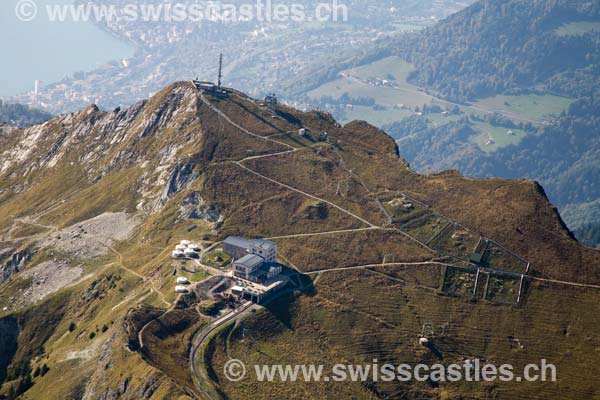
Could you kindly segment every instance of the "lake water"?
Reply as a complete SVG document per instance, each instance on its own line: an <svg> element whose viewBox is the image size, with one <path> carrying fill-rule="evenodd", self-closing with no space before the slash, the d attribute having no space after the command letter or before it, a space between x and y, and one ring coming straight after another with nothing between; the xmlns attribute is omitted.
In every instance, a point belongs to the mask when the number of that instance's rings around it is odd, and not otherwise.
<svg viewBox="0 0 600 400"><path fill-rule="evenodd" d="M38 7L37 17L32 22L23 22L16 17L15 10L18 0L0 0L0 47L2 54L0 58L0 96L8 96L33 91L35 79L48 83L57 81L78 71L89 71L110 61L131 57L135 51L134 47L114 37L91 23L85 22L49 22L45 9L46 4L58 4L57 0L35 0Z"/></svg>

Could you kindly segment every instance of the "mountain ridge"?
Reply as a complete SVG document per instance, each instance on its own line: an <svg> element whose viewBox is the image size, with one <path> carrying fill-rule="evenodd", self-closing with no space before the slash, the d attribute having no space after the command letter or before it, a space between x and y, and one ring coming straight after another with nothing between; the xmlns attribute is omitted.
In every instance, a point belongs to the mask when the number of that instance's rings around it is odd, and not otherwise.
<svg viewBox="0 0 600 400"><path fill-rule="evenodd" d="M599 101L598 60L600 37L600 3L596 1L582 3L565 0L524 1L520 0L492 1L482 0L420 32L396 38L382 46L415 65L408 79L426 92L466 107L483 107L484 114L459 115L446 121L439 119L435 111L426 111L425 106L446 108L443 101L423 105L423 115L413 115L383 126L404 149L404 155L417 171L427 173L447 169L457 169L472 177L530 178L542 182L552 202L558 206L570 229L578 233L583 225L597 223L597 177L600 166L597 161L600 148L595 133L598 129ZM546 110L554 107L557 111L544 117L533 118L535 109ZM519 117L532 115L529 123L510 118L516 112Z"/></svg>
<svg viewBox="0 0 600 400"><path fill-rule="evenodd" d="M276 346L278 354L285 358L296 345L319 352L322 339L332 343L325 358L342 356L347 345L332 326L356 326L342 335L354 341L373 335L375 341L361 343L349 358L409 356L412 361L428 360L431 354L413 344L424 320L448 320L457 339L474 329L472 315L482 315L476 326L485 326L488 344L481 346L479 333L463 344L450 337L436 342L450 360L481 355L499 360L515 327L528 327L533 336L518 358L523 361L542 356L548 339L556 339L557 356L570 350L578 360L589 360L584 344L596 345L597 339L546 328L593 323L594 318L577 310L594 306L600 278L600 253L581 247L571 236L540 185L531 180L469 179L452 170L423 176L410 169L392 137L360 120L341 126L329 114L319 111L301 112L281 104L270 107L230 88L218 93L197 90L191 82L178 82L127 109L105 112L92 105L78 113L68 114L26 129L7 128L0 138L4 152L0 168L0 266L17 252L28 250L32 258L23 265L9 265L15 273L0 288L0 318L0 328L18 336L17 344L0 344L11 357L0 394L23 393L30 398L189 398L202 397L187 366L191 361L188 349L195 333L215 321L195 308L207 300L201 288L215 278L192 262L172 261L172 246L189 237L209 251L229 235L275 239L279 245L279 258L311 285L294 291L248 318L252 341L236 340L241 333L233 325L231 345L244 354L246 345ZM292 390L308 390L308 394L361 393L381 396L403 390L412 398L439 396L446 390L456 393L457 387L390 386L374 383L373 390L360 385L304 387L287 384L266 389L230 385L218 374L212 384L228 397L241 398L251 390L257 398L270 398L273 389L285 396ZM463 238L491 248L504 268L513 268L490 281L492 297L471 298L442 283L456 274L464 278L474 273L469 247L455 244ZM198 287L189 297L174 294L174 273L188 275L199 274ZM224 339L218 331L203 362L220 374ZM575 363L564 367L569 373L561 392L594 395L594 385L580 385L571 376ZM408 199L420 209L397 220L385 209L399 199ZM509 386L510 394L556 391L556 386L525 387ZM503 326L487 327L499 313L507 320ZM565 290L580 300L556 302ZM11 328L13 317L20 320L19 334ZM593 383L595 369L582 372ZM475 395L489 389L478 387L468 390ZM300 136L300 128L308 128L309 136ZM39 275L46 270L57 271L51 276ZM539 304L551 303L551 313Z"/></svg>
<svg viewBox="0 0 600 400"><path fill-rule="evenodd" d="M147 185L148 195L152 191L153 200L159 197L159 193L167 186L175 171L188 162L193 163L192 171L203 161L229 162L230 156L226 154L221 155L212 135L199 135L191 133L199 127L202 133L202 120L197 119L194 108L198 107L199 112L212 112L202 102L189 82L179 82L168 87L154 96L148 101L139 102L127 109L110 112L100 111L96 106L92 105L78 113L65 114L43 124L26 129L21 144L3 154L5 160L0 170L4 175L13 176L16 170L23 168L22 161L28 157L28 163L38 164L26 170L28 175L44 168L51 169L61 162L74 162L67 159L76 151L71 146L83 146L78 149L81 163L88 166L85 174L88 185L100 179L103 173L117 172L122 168L146 163L155 155L159 156L158 166L144 180L155 182L151 185L144 182L136 183L140 187ZM396 158L401 154L401 149L387 134L363 121L354 121L342 127L336 124L332 117L322 112L301 113L319 129L329 127L335 138L338 130L346 132L342 142L373 155L383 149L382 156L387 154ZM277 152L289 150L289 148L270 140L252 141L252 147L258 144L257 157L273 150ZM475 182L451 171L429 175L431 180L443 178ZM274 127L264 118L251 122L274 132ZM545 192L537 182L529 181L544 200L548 201ZM48 136L39 141L42 128L55 135L52 140ZM191 147L198 143L201 149L208 147L210 151L190 152ZM164 143L162 136L168 136L174 144L161 148ZM227 145L226 151L241 154L239 149L230 148L230 144L221 142L220 145ZM225 101L224 106L231 108L240 107L234 102ZM284 128L294 127L289 122L282 118ZM87 143L81 139L88 138L96 133L95 139ZM106 164L101 168L89 167L93 164L101 164L100 160ZM503 182L503 179L489 179L481 182ZM25 145L33 142L38 145L25 150ZM127 122L130 126L125 134L122 128ZM409 177L419 176L410 170ZM285 112L292 110L280 105ZM106 152L107 146L116 147ZM563 230L564 235L569 235L569 230ZM8 145L9 136L3 136ZM24 189L18 183L18 192ZM243 96L244 101L252 101L247 97ZM296 132L290 128L287 132ZM94 151L91 146L98 146Z"/></svg>

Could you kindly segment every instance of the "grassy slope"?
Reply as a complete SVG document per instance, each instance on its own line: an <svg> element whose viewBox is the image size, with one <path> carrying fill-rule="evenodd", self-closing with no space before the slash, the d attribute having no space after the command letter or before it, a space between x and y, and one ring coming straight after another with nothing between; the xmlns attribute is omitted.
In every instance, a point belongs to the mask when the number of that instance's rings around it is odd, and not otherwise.
<svg viewBox="0 0 600 400"><path fill-rule="evenodd" d="M87 280L48 299L60 303L63 310L23 318L37 326L53 327L49 334L22 343L19 354L35 353L43 343L49 358L34 363L48 362L51 371L30 389L34 399L56 381L52 394L64 398L81 389L77 379L104 389L115 388L129 377L133 388L143 387L152 376L162 383L156 393L167 398L183 394L177 385L190 386L181 369L182 349L194 323L161 340L155 340L148 356L164 374L140 361L140 355L123 350L122 320L129 306L142 301L160 308L174 299L172 269L168 254L173 243L184 238L199 239L210 233L210 225L199 222L199 229L188 234L185 229L189 222L178 219L179 202L191 191L199 191L207 202L217 205L224 217L220 236L235 233L251 236L276 235L365 227L358 221L331 207L326 219L310 219L306 212L313 200L250 174L228 160L246 157L250 148L256 154L282 150L278 144L249 137L200 106L201 122L177 118L178 129L160 130L142 139L138 134L144 114L135 118L133 135L119 144L119 151L130 148L150 155L178 139L189 140L190 146L177 151L180 157L197 164L202 176L183 192L175 195L160 212L145 218L132 240L114 245L116 254L110 254ZM258 360L337 360L341 357L365 360L373 355L408 360L429 360L414 341L423 320L452 323L451 343L440 342L449 357L482 355L491 359L505 353L506 336L523 337L523 330L532 334L531 351L515 356L518 361L538 357L550 340L559 343L553 357L571 352L576 362L566 362L566 376L577 394L594 394L573 373L578 361L587 361L591 353L583 351L587 340L582 332L591 332L595 314L582 312L595 306L596 293L589 290L569 291L572 302L560 302L561 287L534 285L523 310L481 302L474 305L463 300L438 295L439 267L427 266L426 273L420 269L333 272L322 275L316 286L316 293L280 305L255 323L253 347L234 339L234 351ZM580 248L569 236L538 186L528 181L469 180L452 173L427 176L413 174L397 156L394 140L362 122L339 127L326 113L301 113L281 106L277 111L286 118L273 117L250 100L235 96L234 101L217 103L235 121L264 135L297 130L303 124L316 133L327 131L336 150L324 150L317 154L305 149L293 155L246 161L246 165L293 186L321 196L378 224L386 219L372 203L378 193L402 191L428 203L451 218L484 235L496 239L532 262L535 274L554 278L595 283L600 282L598 253ZM380 262L384 255L393 253L397 261L420 261L432 258L432 254L401 235L382 232L361 233L280 241L283 256L304 270ZM130 210L140 198L128 189L138 176L127 169L113 171L78 194L64 197L55 178L43 180L66 202L48 213L43 220L50 223L75 222L106 210ZM339 390L367 396L365 387L287 386L229 386L223 382L223 389L235 399L248 392L259 398L303 393L308 397L326 397ZM1 206L8 225L12 213L26 215L45 210L41 188L34 187ZM353 191L347 201L336 194L338 180L351 179ZM152 111L171 101L167 93L161 93L146 106ZM405 388L416 399L420 393L431 395L430 388L417 385ZM221 371L222 346L216 346L214 371ZM67 358L67 354L90 350L91 358ZM111 360L105 373L97 370L99 360ZM477 325L475 340L459 342ZM174 351L163 355L162 344L168 344ZM69 322L77 321L76 331L68 333ZM498 312L503 317L501 327L494 326ZM592 380L596 371L592 369L584 378ZM524 385L522 390L531 394L535 388ZM561 327L574 327L566 337ZM265 326L280 326L272 332L260 327ZM62 172L72 174L64 165L59 165ZM161 329L151 330L159 339ZM395 388L381 387L388 394ZM81 176L74 167L72 176Z"/></svg>
<svg viewBox="0 0 600 400"><path fill-rule="evenodd" d="M579 36L591 32L600 30L600 22L584 21L579 22L574 22L566 23L555 29L555 33L560 36Z"/></svg>
<svg viewBox="0 0 600 400"><path fill-rule="evenodd" d="M464 299L440 296L440 272L436 265L395 271L380 267L374 272L356 270L324 273L316 285L316 294L278 303L275 308L245 322L246 339L240 340L240 332L232 334L229 340L218 338L212 360L221 390L232 398L241 398L251 393L256 398L268 398L272 396L326 397L342 389L334 385L276 384L265 386L251 381L231 385L219 374L227 358L223 352L226 347L230 356L261 364L348 361L370 363L373 357L392 362L437 362L432 355L418 346L417 339L423 323L429 321L437 326L447 324L447 335L435 341L447 361L460 361L465 357L479 357L495 363L513 362L516 368L547 358L565 366L560 384L480 384L443 385L438 390L417 382L406 386L394 384L376 384L375 390L389 395L400 390L409 398L457 398L461 395L473 396L496 395L502 398L576 398L597 396L592 381L596 381L598 370L578 374L578 366L591 361L594 355L585 349L596 347L598 338L585 333L591 331L596 319L588 310L596 308L597 289L572 288L551 284L532 283L523 308L502 306L482 300L474 305ZM489 237L497 238L504 244L532 262L534 274L561 279L598 283L598 253L581 248L570 237L539 187L532 182L495 179L477 181L463 178L455 173L421 176L391 165L396 164L383 154L373 154L357 145L339 151L347 165L356 172L372 191L401 190L427 202L453 219ZM387 251L397 252L397 257L407 261L418 251L402 243L397 248L378 250L379 243L394 247L391 241L362 234L281 240L281 252L296 265L311 270L331 265L344 267L369 262L379 262ZM280 176L287 172L256 161L255 166ZM568 291L571 301L563 302L562 290ZM524 345L523 349L515 345L515 337ZM551 350L546 346L549 342L557 345ZM300 169L297 159L291 163ZM362 391L353 387L355 395ZM295 173L290 179L300 179Z"/></svg>
<svg viewBox="0 0 600 400"><path fill-rule="evenodd" d="M443 363L461 362L465 358L481 358L497 365L510 362L518 372L528 363L538 363L543 358L558 365L558 383L522 383L460 384L443 383L437 390L424 383L413 382L406 384L378 382L372 386L377 393L390 395L400 390L408 398L444 398L449 399L485 397L543 399L549 398L576 399L597 397L597 366L581 371L580 365L592 365L596 354L587 350L598 346L598 336L589 335L597 321L592 311L598 309L595 290L566 289L550 285L532 285L525 308L518 309L482 302L474 304L459 298L440 297L434 289L440 284L435 275L425 281L425 272L434 273L438 267L426 270L395 269L392 278L364 271L325 273L316 286L316 295L279 303L264 313L244 323L247 338L240 340L241 332L234 333L227 346L229 354L246 362L262 364L284 363L299 364L305 363L328 364L334 362L371 364L374 358L395 364L424 362L430 364L440 361L427 350L420 347L417 342L423 323L430 322L437 333L434 343L443 357ZM234 386L220 377L221 388L232 398L242 398L244 394L254 393L255 398L268 398L275 393L295 397L332 396L332 391L343 390L337 386L296 383L261 385L248 379ZM217 352L212 360L214 370L220 372L226 357ZM573 301L566 302L556 295L557 290L565 292Z"/></svg>

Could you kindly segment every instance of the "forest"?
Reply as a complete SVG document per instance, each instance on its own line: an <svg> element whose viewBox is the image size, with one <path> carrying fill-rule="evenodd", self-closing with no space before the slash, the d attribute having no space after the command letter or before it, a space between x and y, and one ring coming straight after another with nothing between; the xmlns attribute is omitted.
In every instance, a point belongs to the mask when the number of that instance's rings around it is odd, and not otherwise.
<svg viewBox="0 0 600 400"><path fill-rule="evenodd" d="M408 36L398 41L396 50L399 55L413 63L416 67L410 79L416 84L430 88L440 96L453 101L463 102L500 93L516 94L540 91L576 98L591 95L600 85L600 1L591 2L523 0L497 1L483 0L473 5L423 32Z"/></svg>

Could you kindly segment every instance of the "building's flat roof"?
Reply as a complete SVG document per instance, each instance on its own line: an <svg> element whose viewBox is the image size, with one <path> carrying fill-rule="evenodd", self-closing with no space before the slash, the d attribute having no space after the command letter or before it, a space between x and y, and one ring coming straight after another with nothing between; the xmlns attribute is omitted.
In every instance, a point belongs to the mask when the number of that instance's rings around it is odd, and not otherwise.
<svg viewBox="0 0 600 400"><path fill-rule="evenodd" d="M240 264L249 267L253 267L259 264L263 264L265 260L261 257L257 255L251 254L249 254L245 256L236 261L235 260L235 264Z"/></svg>
<svg viewBox="0 0 600 400"><path fill-rule="evenodd" d="M274 242L269 240L263 239L251 239L251 240L236 236L228 236L224 241L224 243L238 247L245 248L250 248L251 246L255 246L264 249L271 249L276 247L278 245Z"/></svg>
<svg viewBox="0 0 600 400"><path fill-rule="evenodd" d="M479 253L472 253L470 256L470 261L473 262L477 263L481 263L483 258L483 255Z"/></svg>
<svg viewBox="0 0 600 400"><path fill-rule="evenodd" d="M264 249L268 249L273 248L276 246L277 246L275 242L269 240L263 239L255 239L253 241L255 245Z"/></svg>
<svg viewBox="0 0 600 400"><path fill-rule="evenodd" d="M251 242L248 240L241 237L235 236L228 236L224 241L224 243L243 248L247 248L249 247Z"/></svg>
<svg viewBox="0 0 600 400"><path fill-rule="evenodd" d="M268 282L265 284L261 284L249 281L239 278L243 282L244 286L243 288L245 293L257 295L261 295L269 292L281 286L286 285L289 281L289 277L280 275L278 278ZM240 284L236 286L241 286Z"/></svg>

